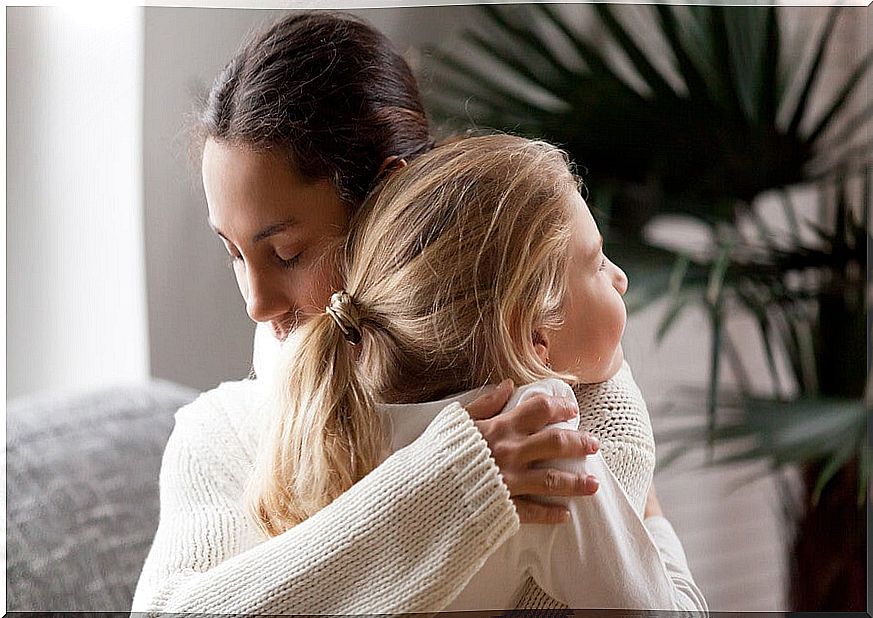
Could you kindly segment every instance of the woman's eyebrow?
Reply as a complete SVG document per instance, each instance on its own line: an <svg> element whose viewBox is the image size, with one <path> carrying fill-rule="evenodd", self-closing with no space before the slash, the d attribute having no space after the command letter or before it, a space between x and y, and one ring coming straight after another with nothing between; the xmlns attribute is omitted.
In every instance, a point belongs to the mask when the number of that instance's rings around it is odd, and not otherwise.
<svg viewBox="0 0 873 618"><path fill-rule="evenodd" d="M252 245L259 242L284 231L298 224L297 219L289 219L268 226L254 234L251 240ZM211 219L207 219L209 227L219 236L226 241L231 242L219 228L214 225Z"/></svg>
<svg viewBox="0 0 873 618"><path fill-rule="evenodd" d="M253 235L251 243L255 244L265 239L282 232L298 223L294 218L276 223L266 227Z"/></svg>

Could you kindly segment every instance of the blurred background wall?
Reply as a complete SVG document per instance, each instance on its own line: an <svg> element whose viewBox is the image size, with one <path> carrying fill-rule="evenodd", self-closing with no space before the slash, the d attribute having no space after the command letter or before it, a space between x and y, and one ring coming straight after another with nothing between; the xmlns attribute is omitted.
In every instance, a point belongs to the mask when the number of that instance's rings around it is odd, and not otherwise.
<svg viewBox="0 0 873 618"><path fill-rule="evenodd" d="M142 10L134 8L87 10L39 7L7 8L7 397L45 389L81 389L111 381L142 380L149 372L143 229L142 107L143 41Z"/></svg>
<svg viewBox="0 0 873 618"><path fill-rule="evenodd" d="M248 30L280 14L275 10L168 8L119 9L92 14L55 8L7 8L7 183L7 398L44 389L82 388L97 384L160 377L201 389L245 376L250 366L253 326L248 320L220 243L206 224L206 209L197 169L189 164L185 117ZM784 535L773 480L761 465L705 470L692 458L655 476L665 510L684 542L692 569L714 611L784 611ZM661 345L655 345L654 332L665 306L659 303L630 318L625 339L626 355L649 403L655 428L672 422L665 409L680 387L705 385L709 344L704 315L689 312ZM416 66L419 48L447 40L474 16L470 6L355 11L386 33ZM865 45L869 11L864 22L841 21L837 40L844 54L854 56ZM814 9L797 9L794 20L818 23L824 13ZM841 78L838 53L831 58L833 79ZM752 359L753 372L764 375L764 358ZM683 231L667 227L666 236ZM730 328L745 329L741 321Z"/></svg>

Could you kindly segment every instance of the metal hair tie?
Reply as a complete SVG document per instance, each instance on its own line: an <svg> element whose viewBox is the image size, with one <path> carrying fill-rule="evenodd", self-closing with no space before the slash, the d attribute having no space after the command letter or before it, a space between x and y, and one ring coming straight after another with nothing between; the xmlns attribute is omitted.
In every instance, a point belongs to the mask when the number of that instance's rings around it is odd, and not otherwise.
<svg viewBox="0 0 873 618"><path fill-rule="evenodd" d="M326 307L326 313L331 316L342 332L346 340L353 345L357 345L361 340L361 334L359 320L359 315L350 295L344 291L337 291L331 297L330 302L330 306Z"/></svg>

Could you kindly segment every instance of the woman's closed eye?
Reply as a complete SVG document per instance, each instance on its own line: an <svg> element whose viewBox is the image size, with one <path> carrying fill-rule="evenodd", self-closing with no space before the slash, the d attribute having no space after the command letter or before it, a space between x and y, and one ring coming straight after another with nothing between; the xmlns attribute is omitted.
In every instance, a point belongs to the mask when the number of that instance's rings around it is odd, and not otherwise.
<svg viewBox="0 0 873 618"><path fill-rule="evenodd" d="M293 268L300 263L300 256L304 254L302 251L295 253L292 251L280 250L272 252L277 262L281 268Z"/></svg>
<svg viewBox="0 0 873 618"><path fill-rule="evenodd" d="M275 256L280 266L285 269L289 269L293 268L298 265L302 252L297 254L290 258L285 258L280 254L276 252Z"/></svg>
<svg viewBox="0 0 873 618"><path fill-rule="evenodd" d="M600 267L599 265L598 271L602 271L605 270L607 264L607 260L605 256L603 256L601 260Z"/></svg>
<svg viewBox="0 0 873 618"><path fill-rule="evenodd" d="M296 267L300 260L302 253L299 253L290 258L284 258L279 253L275 253L274 256L277 263L282 269L290 269ZM239 263L244 263L244 258L240 255L234 255L232 254L227 257L226 265L232 269Z"/></svg>

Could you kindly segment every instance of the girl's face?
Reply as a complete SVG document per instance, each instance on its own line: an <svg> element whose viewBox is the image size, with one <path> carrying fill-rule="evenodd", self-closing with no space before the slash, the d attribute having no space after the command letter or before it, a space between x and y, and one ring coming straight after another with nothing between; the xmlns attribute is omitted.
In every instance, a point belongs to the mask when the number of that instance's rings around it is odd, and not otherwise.
<svg viewBox="0 0 873 618"><path fill-rule="evenodd" d="M564 307L564 323L560 329L542 329L538 337L545 342L546 351L553 370L576 374L582 383L596 383L610 378L618 371L623 361L623 352L620 344L626 321L626 311L623 299L628 283L625 273L603 254L601 236L586 204L578 191L573 191L571 197L573 209L572 225L574 232L569 248L568 281Z"/></svg>
<svg viewBox="0 0 873 618"><path fill-rule="evenodd" d="M249 315L253 321L270 323L277 339L284 340L300 318L324 311L332 292L338 289L339 278L335 260L325 258L329 249L346 238L349 213L329 181L307 182L297 176L285 157L276 153L259 153L240 146L229 145L209 139L205 144L202 163L202 176L208 207L210 225L222 240L231 259L237 282Z"/></svg>

